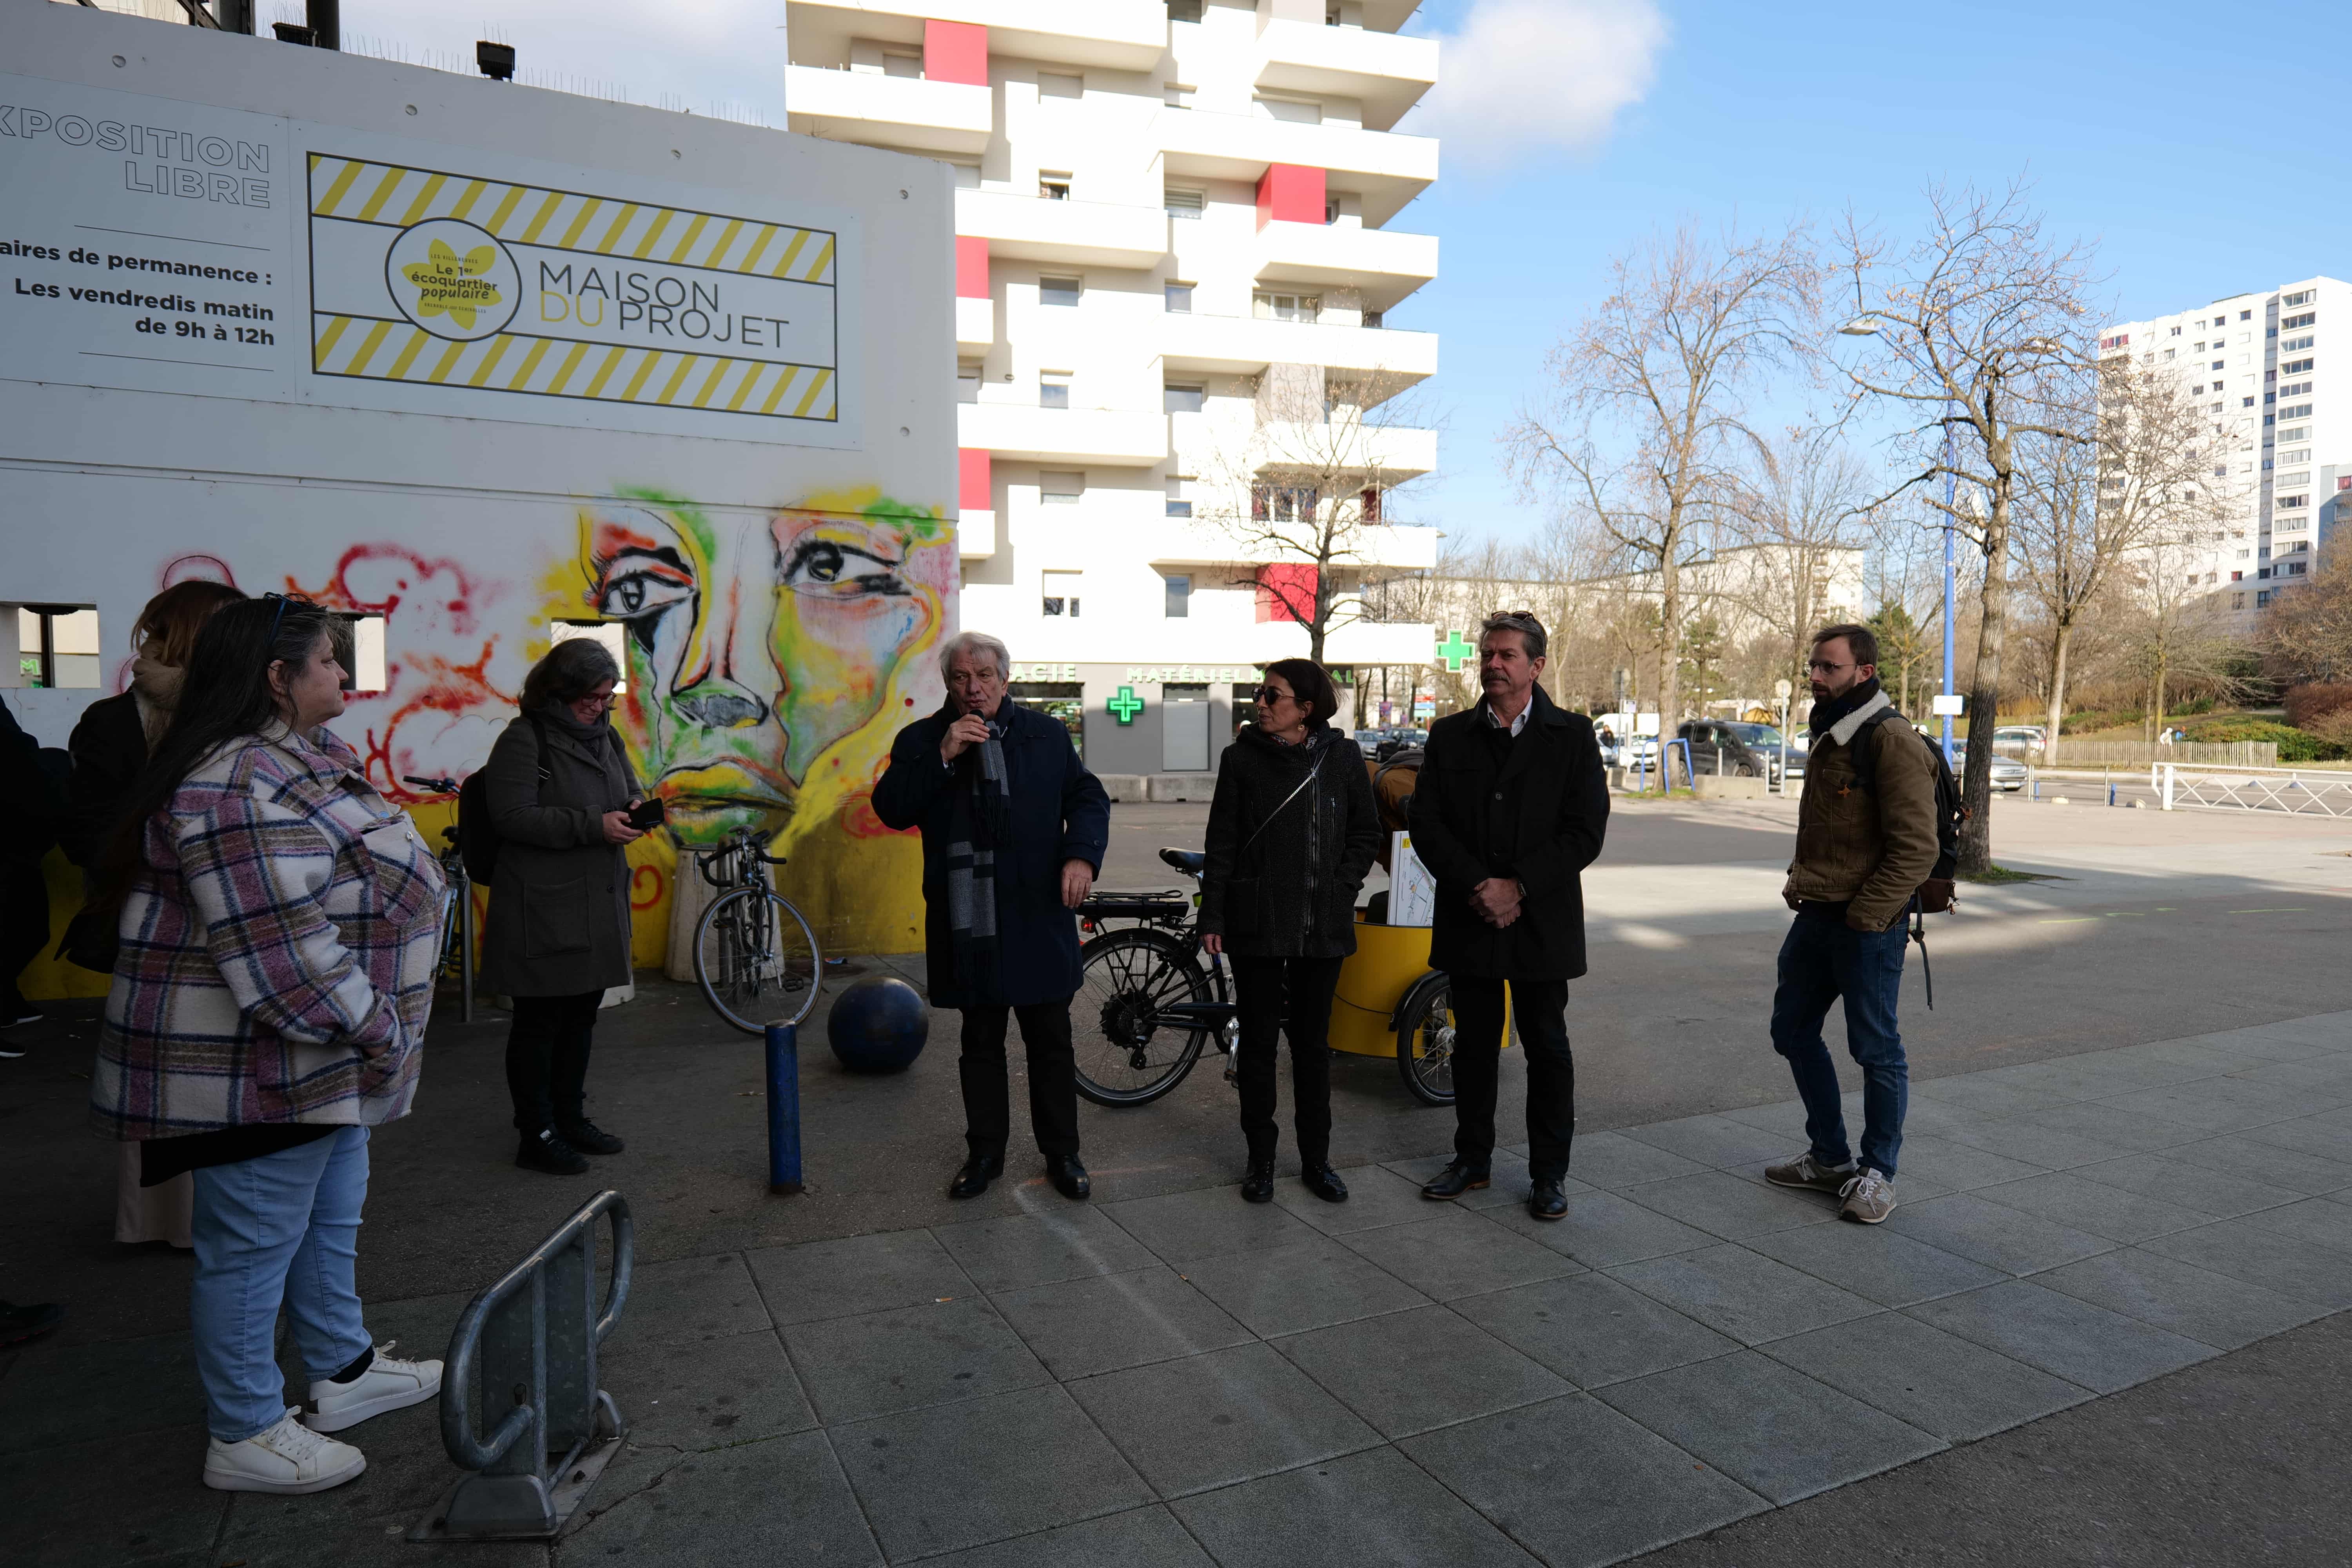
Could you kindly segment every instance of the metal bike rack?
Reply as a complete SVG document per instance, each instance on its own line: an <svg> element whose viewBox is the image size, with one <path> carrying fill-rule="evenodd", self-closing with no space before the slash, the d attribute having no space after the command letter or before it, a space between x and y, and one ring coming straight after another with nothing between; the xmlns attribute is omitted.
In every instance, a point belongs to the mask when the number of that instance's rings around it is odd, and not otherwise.
<svg viewBox="0 0 2352 1568"><path fill-rule="evenodd" d="M509 1272L475 1297L457 1322L446 1357L439 1403L445 1448L464 1475L408 1535L410 1541L543 1539L553 1537L581 1503L622 1441L624 1427L612 1397L597 1386L597 1347L614 1329L627 1297L633 1264L633 1223L625 1199L609 1189L583 1205ZM601 1309L594 1296L596 1220L609 1214L612 1223L612 1274Z"/></svg>

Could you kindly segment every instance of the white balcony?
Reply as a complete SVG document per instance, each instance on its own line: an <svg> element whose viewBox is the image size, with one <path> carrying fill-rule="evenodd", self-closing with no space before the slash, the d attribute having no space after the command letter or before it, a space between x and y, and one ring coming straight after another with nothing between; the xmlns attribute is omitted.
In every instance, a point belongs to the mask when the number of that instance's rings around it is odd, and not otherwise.
<svg viewBox="0 0 2352 1568"><path fill-rule="evenodd" d="M960 353L985 352L994 344L996 338L994 300L991 299L957 297L955 310L958 349Z"/></svg>
<svg viewBox="0 0 2352 1568"><path fill-rule="evenodd" d="M1150 559L1152 565L1229 566L1297 559L1295 555L1248 537L1251 525L1243 521L1230 527L1213 519L1170 520L1152 538ZM1439 532L1436 529L1375 524L1356 528L1348 534L1346 559L1341 570L1351 572L1360 569L1418 570L1433 568L1436 563Z"/></svg>
<svg viewBox="0 0 2352 1568"><path fill-rule="evenodd" d="M1252 374L1273 363L1318 364L1374 381L1381 400L1437 372L1437 336L1433 333L1223 316L1169 313L1163 319L1162 350L1167 369Z"/></svg>
<svg viewBox="0 0 2352 1568"><path fill-rule="evenodd" d="M1051 199L1003 192L964 189L956 192L956 225L959 235L987 238L992 256L1126 268L1145 268L1156 265L1167 249L1169 221L1161 207Z"/></svg>
<svg viewBox="0 0 2352 1568"><path fill-rule="evenodd" d="M960 511L957 528L958 556L960 560L985 559L993 555L996 550L996 513L992 510L964 509Z"/></svg>
<svg viewBox="0 0 2352 1568"><path fill-rule="evenodd" d="M1354 128L1164 108L1153 118L1152 142L1162 151L1166 174L1254 181L1273 163L1318 167L1337 176L1337 187L1360 194L1363 222L1375 226L1385 223L1438 177L1438 142L1433 139Z"/></svg>
<svg viewBox="0 0 2352 1568"><path fill-rule="evenodd" d="M786 67L786 90L791 131L835 140L898 149L977 154L987 147L992 130L992 97L988 87L796 65Z"/></svg>
<svg viewBox="0 0 2352 1568"><path fill-rule="evenodd" d="M1171 415L1171 456L1184 473L1227 475L1244 469L1258 473L1310 471L1322 476L1344 473L1379 474L1387 484L1427 474L1437 467L1437 433L1432 429L1356 421L1329 425L1253 424L1246 419L1214 418L1204 413Z"/></svg>
<svg viewBox="0 0 2352 1568"><path fill-rule="evenodd" d="M1343 666L1425 665L1431 662L1439 637L1433 625L1355 621L1333 628L1326 637L1326 663Z"/></svg>
<svg viewBox="0 0 2352 1568"><path fill-rule="evenodd" d="M1048 463L1091 464L1112 467L1150 467L1163 461L1168 452L1168 416L1161 413L1104 409L1049 409L1029 405L981 402L961 405L959 409L959 446L969 448L985 448L999 458Z"/></svg>
<svg viewBox="0 0 2352 1568"><path fill-rule="evenodd" d="M1261 22L1255 65L1254 83L1262 89L1361 100L1364 125L1375 131L1387 131L1436 83L1441 46L1434 40L1352 27L1333 27L1303 21L1270 20Z"/></svg>
<svg viewBox="0 0 2352 1568"><path fill-rule="evenodd" d="M919 45L925 18L987 26L991 55L1138 72L1154 67L1167 47L1168 27L1164 0L791 0L788 13L794 55L815 58L821 50L838 56L851 37Z"/></svg>
<svg viewBox="0 0 2352 1568"><path fill-rule="evenodd" d="M1439 242L1436 237L1334 224L1269 222L1257 233L1255 278L1260 282L1348 287L1361 292L1363 310L1386 310L1437 276Z"/></svg>

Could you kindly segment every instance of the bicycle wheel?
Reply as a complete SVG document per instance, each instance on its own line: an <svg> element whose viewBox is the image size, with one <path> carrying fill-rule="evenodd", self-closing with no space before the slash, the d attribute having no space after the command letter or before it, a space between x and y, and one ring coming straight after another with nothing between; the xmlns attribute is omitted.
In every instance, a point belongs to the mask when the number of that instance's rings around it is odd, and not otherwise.
<svg viewBox="0 0 2352 1568"><path fill-rule="evenodd" d="M1113 1107L1144 1105L1170 1092L1189 1071L1213 1031L1211 1027L1179 1027L1157 1021L1155 1016L1169 1005L1213 1002L1210 984L1187 944L1163 931L1131 928L1100 934L1083 944L1081 986L1070 1007L1078 1092L1095 1103Z"/></svg>
<svg viewBox="0 0 2352 1568"><path fill-rule="evenodd" d="M1451 1072L1455 1023L1450 1001L1450 986L1443 982L1425 988L1407 1013L1396 1034L1398 1068L1407 1089L1426 1105L1451 1105L1456 1099Z"/></svg>
<svg viewBox="0 0 2352 1568"><path fill-rule="evenodd" d="M715 900L705 911L697 928L694 968L704 994L722 1018L745 1033L761 1035L769 1024L796 1024L806 1018L814 1006L821 985L821 957L811 929L794 907L773 890L739 887Z"/></svg>

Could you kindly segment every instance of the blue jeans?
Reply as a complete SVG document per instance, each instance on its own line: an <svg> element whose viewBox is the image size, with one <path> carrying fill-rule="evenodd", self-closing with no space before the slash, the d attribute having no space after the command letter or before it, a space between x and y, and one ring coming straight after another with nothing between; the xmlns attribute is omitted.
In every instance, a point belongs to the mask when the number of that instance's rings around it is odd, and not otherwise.
<svg viewBox="0 0 2352 1568"><path fill-rule="evenodd" d="M331 1378L371 1347L354 1280L355 1243L368 1182L368 1129L351 1125L307 1143L255 1159L194 1170L192 1235L196 1264L190 1307L195 1354L207 1401L210 1433L226 1443L244 1440L278 1422L287 1411L284 1381L275 1352L276 1323L282 1301L310 1380Z"/></svg>
<svg viewBox="0 0 2352 1568"><path fill-rule="evenodd" d="M1895 1173L1907 1094L1907 1069L1897 1028L1897 1003L1907 938L1903 925L1884 932L1858 931L1837 921L1801 916L1794 921L1780 952L1770 1032L1775 1050L1787 1058L1805 1109L1811 1152L1824 1165L1843 1165L1850 1156L1836 1072L1821 1029L1832 1002L1843 996L1850 1052L1864 1071L1864 1124L1858 1161L1891 1179Z"/></svg>

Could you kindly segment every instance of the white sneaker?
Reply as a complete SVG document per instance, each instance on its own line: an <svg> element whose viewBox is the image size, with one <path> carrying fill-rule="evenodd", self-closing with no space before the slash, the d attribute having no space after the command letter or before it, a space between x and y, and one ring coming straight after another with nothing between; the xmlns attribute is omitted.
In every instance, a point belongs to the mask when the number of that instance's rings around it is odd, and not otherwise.
<svg viewBox="0 0 2352 1568"><path fill-rule="evenodd" d="M442 1361L410 1362L390 1355L397 1342L389 1342L376 1348L368 1370L347 1384L322 1379L310 1383L309 1413L302 1419L312 1431L324 1433L342 1430L380 1414L415 1405L436 1395L441 1386Z"/></svg>
<svg viewBox="0 0 2352 1568"><path fill-rule="evenodd" d="M1842 1198L1841 1217L1847 1220L1874 1225L1884 1221L1896 1205L1894 1183L1876 1171L1864 1167L1839 1190Z"/></svg>
<svg viewBox="0 0 2352 1568"><path fill-rule="evenodd" d="M357 1477L367 1468L363 1455L356 1447L310 1430L297 1421L298 1407L289 1407L285 1416L267 1430L235 1444L210 1438L203 1480L212 1489L293 1495L313 1493L334 1488Z"/></svg>

